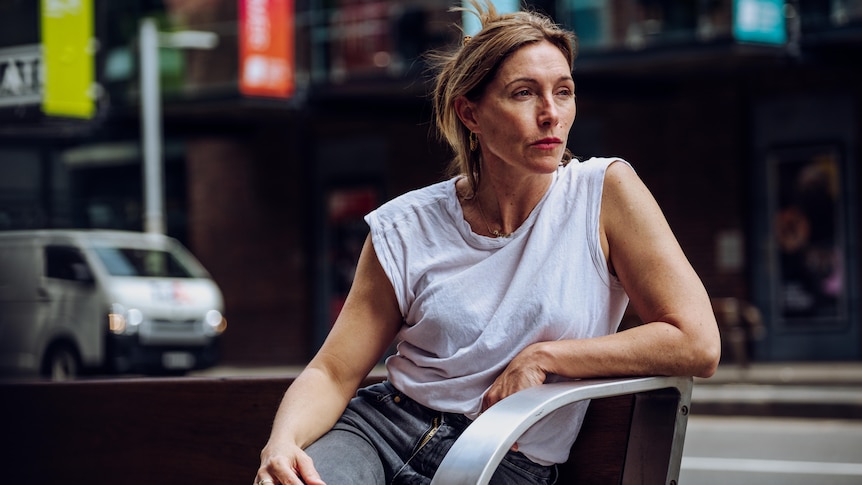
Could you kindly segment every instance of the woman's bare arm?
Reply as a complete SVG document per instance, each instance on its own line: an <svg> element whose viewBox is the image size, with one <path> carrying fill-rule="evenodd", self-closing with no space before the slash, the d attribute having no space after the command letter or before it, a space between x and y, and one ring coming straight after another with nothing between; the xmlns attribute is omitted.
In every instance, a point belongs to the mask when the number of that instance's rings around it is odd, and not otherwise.
<svg viewBox="0 0 862 485"><path fill-rule="evenodd" d="M378 260L369 236L363 247L353 284L343 308L322 348L286 392L276 414L270 438L261 454L261 463L257 480L272 478L283 484L321 483L310 460L302 450L330 429L344 410L358 387L392 342L400 327L401 317L393 289Z"/></svg>
<svg viewBox="0 0 862 485"><path fill-rule="evenodd" d="M646 324L615 334L598 338L537 343L528 347L515 358L486 394L484 406L488 406L521 389L543 383L548 373L574 378L638 375L690 375L708 377L714 373L720 356L720 343L717 325L708 296L701 281L689 263L652 195L633 171L623 163L613 163L607 170L603 191L600 235L610 271L617 275L630 298L632 306Z"/></svg>

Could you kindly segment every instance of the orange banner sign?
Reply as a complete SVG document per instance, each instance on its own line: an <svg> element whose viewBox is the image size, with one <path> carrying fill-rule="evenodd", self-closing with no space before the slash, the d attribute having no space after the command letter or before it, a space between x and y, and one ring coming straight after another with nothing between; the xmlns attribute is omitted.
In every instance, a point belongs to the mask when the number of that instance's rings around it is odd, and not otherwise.
<svg viewBox="0 0 862 485"><path fill-rule="evenodd" d="M239 0L239 90L243 95L287 98L292 95L295 89L294 30L294 15L293 0Z"/></svg>

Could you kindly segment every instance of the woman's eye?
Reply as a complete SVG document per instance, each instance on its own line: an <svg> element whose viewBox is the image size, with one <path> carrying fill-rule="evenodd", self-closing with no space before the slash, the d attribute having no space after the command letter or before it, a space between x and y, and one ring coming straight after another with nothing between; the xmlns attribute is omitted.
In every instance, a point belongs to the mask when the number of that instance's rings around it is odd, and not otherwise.
<svg viewBox="0 0 862 485"><path fill-rule="evenodd" d="M518 97L523 97L528 96L530 95L530 91L525 89L524 90L520 90L516 92L515 91L515 96Z"/></svg>

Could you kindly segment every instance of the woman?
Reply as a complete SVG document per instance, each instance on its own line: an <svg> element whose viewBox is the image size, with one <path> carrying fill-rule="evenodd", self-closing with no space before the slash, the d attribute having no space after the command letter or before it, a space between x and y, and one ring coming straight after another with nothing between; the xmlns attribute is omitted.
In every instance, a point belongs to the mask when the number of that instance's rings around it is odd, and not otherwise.
<svg viewBox="0 0 862 485"><path fill-rule="evenodd" d="M565 143L576 113L573 78L574 36L534 12L503 15L475 4L484 29L449 56L441 56L434 101L438 128L455 152L456 177L397 198L367 216L370 229L348 299L323 347L285 394L261 458L256 484L427 483L455 438L480 412L514 392L554 380L606 376L647 375L712 375L719 359L719 334L705 290L681 250L654 199L627 163L616 158L571 162ZM565 461L586 409L581 405L558 411L529 430L505 458L491 483L553 483L556 463ZM387 360L387 382L354 393L362 380L397 336L399 352ZM624 332L614 333L629 301L646 324Z"/></svg>

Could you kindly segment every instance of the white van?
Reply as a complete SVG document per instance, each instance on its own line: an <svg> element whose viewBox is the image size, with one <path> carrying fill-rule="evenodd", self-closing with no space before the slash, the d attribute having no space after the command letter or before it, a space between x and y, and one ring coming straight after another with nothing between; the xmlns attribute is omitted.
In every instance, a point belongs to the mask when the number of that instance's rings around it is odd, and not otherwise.
<svg viewBox="0 0 862 485"><path fill-rule="evenodd" d="M88 371L119 373L181 373L214 365L218 360L217 341L226 328L221 291L200 263L177 241L163 235L120 231L87 230L0 231L0 376L39 375L56 380L71 378Z"/></svg>

